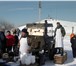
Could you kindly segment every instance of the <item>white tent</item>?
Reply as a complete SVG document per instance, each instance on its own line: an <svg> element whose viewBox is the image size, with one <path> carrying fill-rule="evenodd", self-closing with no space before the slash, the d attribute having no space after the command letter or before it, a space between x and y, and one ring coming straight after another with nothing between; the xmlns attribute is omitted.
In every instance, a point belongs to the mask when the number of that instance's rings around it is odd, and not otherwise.
<svg viewBox="0 0 76 66"><path fill-rule="evenodd" d="M76 22L66 21L60 20L50 19L46 19L42 20L34 23L45 23L45 20L47 20L48 23L52 23L53 25L53 29L54 31L56 27L56 23L59 22L60 22L63 27L65 28L67 36L68 34L69 36L72 32L72 27L74 27L75 30L76 27ZM17 27L21 30L27 26L25 25L23 26ZM75 31L74 29L74 33L76 33L76 29Z"/></svg>

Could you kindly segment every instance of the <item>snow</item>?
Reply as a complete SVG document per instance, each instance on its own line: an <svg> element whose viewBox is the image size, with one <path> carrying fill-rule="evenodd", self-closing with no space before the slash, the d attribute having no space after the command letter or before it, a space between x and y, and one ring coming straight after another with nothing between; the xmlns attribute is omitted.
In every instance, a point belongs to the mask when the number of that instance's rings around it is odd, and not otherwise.
<svg viewBox="0 0 76 66"><path fill-rule="evenodd" d="M13 62L8 62L7 64L11 66L19 66L21 64Z"/></svg>

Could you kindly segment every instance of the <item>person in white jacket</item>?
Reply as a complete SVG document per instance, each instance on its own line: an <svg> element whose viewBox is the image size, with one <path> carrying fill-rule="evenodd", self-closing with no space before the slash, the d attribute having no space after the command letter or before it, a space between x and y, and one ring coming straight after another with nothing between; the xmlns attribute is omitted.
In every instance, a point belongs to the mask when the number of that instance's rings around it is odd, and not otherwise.
<svg viewBox="0 0 76 66"><path fill-rule="evenodd" d="M35 63L35 56L33 56L31 52L30 54L29 51L30 46L28 44L27 38L28 34L27 29L22 29L21 37L20 42L20 49L19 47L20 56L21 64L24 64L29 65Z"/></svg>
<svg viewBox="0 0 76 66"><path fill-rule="evenodd" d="M55 38L55 53L61 53L59 54L63 55L63 39L66 33L65 34L65 30L63 26L58 22L57 23L57 27L56 27L54 36Z"/></svg>

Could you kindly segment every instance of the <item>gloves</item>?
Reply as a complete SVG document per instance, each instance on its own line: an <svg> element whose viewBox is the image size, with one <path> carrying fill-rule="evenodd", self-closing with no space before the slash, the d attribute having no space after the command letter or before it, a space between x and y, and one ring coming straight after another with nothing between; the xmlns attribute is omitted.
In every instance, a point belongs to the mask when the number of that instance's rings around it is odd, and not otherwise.
<svg viewBox="0 0 76 66"><path fill-rule="evenodd" d="M44 52L44 50L39 51L40 54L43 54Z"/></svg>

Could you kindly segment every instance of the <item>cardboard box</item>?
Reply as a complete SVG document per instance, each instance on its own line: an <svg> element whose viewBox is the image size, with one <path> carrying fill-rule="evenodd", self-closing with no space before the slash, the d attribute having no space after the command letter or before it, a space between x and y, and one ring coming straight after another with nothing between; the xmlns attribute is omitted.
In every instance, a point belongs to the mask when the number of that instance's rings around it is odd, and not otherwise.
<svg viewBox="0 0 76 66"><path fill-rule="evenodd" d="M54 63L59 64L63 64L67 59L67 53L65 51L63 56L62 56L59 54L55 54L54 57Z"/></svg>

